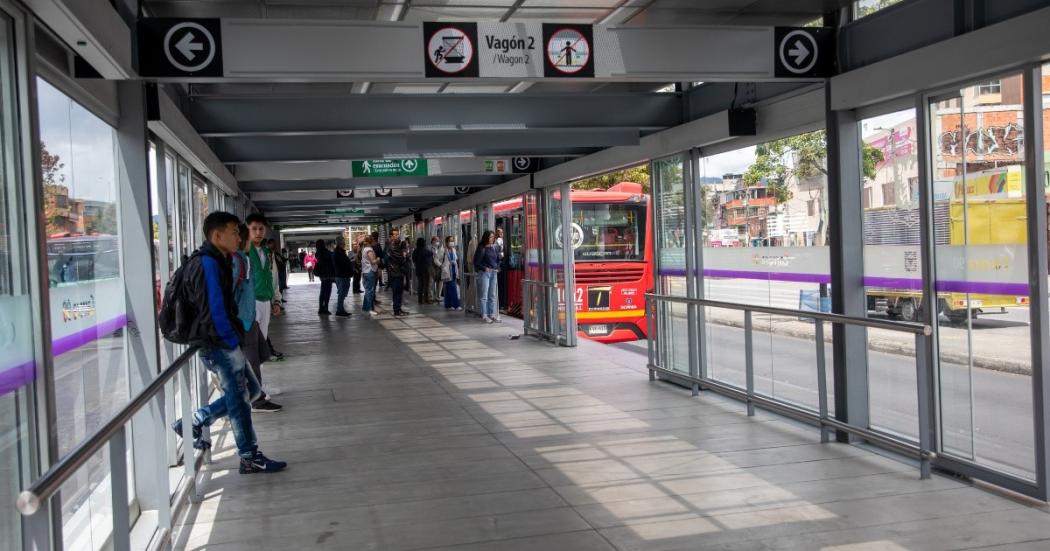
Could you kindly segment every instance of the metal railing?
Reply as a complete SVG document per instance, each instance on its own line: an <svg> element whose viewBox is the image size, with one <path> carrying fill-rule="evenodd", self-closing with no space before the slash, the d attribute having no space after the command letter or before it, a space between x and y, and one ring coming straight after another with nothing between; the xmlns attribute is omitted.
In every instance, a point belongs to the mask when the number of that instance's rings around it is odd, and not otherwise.
<svg viewBox="0 0 1050 551"><path fill-rule="evenodd" d="M198 347L189 347L109 420L59 461L18 496L16 506L25 518L26 534L34 550L52 549L52 522L60 527L62 520L61 512L48 505L63 485L96 453L108 445L111 488L113 529L112 534L112 550L125 551L130 550L130 514L129 503L126 426L138 412L161 394L168 382L180 372L183 416L183 459L189 479L187 489L193 491L197 466L194 456L192 429L192 407L189 384L190 376L183 372L191 367L190 360L197 351ZM166 431L167 420L161 419ZM57 518L51 518L57 512Z"/></svg>
<svg viewBox="0 0 1050 551"><path fill-rule="evenodd" d="M555 346L565 341L564 336L560 335L550 312L550 304L557 304L557 294L560 290L556 284L536 280L522 279L522 309L524 334L536 336L551 341Z"/></svg>
<svg viewBox="0 0 1050 551"><path fill-rule="evenodd" d="M693 389L704 388L745 402L748 416L754 416L756 406L817 426L822 443L830 442L830 431L841 431L919 460L921 479L929 478L931 461L937 456L931 448L930 429L931 409L927 395L933 381L926 359L926 350L933 331L931 325L855 317L837 314L733 303L646 293L646 304L648 336L648 367L651 381L659 373L697 385ZM824 323L857 326L913 334L915 338L915 360L918 400L918 443L891 435L847 423L829 416L827 400L827 380ZM660 336L660 330L671 330L666 327L657 327L661 304L682 304L690 306L742 311L744 316L745 389L701 375L695 376L662 366L662 355L656 349ZM814 321L814 339L816 358L818 404L816 412L790 402L754 392L753 329L752 318L755 313L806 319Z"/></svg>

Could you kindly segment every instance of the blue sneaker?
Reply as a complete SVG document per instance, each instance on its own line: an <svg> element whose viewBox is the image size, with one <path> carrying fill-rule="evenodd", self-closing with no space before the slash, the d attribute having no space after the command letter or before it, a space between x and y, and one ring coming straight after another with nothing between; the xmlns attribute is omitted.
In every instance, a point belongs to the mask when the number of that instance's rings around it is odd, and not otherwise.
<svg viewBox="0 0 1050 551"><path fill-rule="evenodd" d="M266 457L261 452L256 451L253 457L249 460L242 458L240 460L239 474L266 473L275 473L283 470L288 466L286 462L272 460Z"/></svg>
<svg viewBox="0 0 1050 551"><path fill-rule="evenodd" d="M200 425L196 424L192 425L193 449L204 450L211 448L211 443L202 438L203 431ZM183 436L183 430L182 419L180 419L171 425L171 427L180 438Z"/></svg>

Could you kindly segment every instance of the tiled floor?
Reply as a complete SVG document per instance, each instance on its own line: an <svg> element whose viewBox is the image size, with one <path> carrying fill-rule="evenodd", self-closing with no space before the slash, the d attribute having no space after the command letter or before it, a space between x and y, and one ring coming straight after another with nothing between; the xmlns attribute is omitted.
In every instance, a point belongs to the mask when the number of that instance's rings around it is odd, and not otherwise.
<svg viewBox="0 0 1050 551"><path fill-rule="evenodd" d="M286 318L273 324L274 341L289 359L265 367L266 381L282 389L283 413L255 415L256 430L263 452L291 463L286 473L239 476L230 432L217 425L216 453L205 478L206 501L190 510L178 534L178 549L503 550L830 549L1050 549L1050 516L1044 511L942 477L920 482L916 468L845 444L819 444L816 432L768 414L747 418L741 404L706 393L694 399L687 390L647 380L641 355L584 341L577 349L556 348L529 338L507 339L520 330L520 321L488 326L435 306L403 319L370 320L357 313L349 319L316 317L316 286L293 286Z"/></svg>

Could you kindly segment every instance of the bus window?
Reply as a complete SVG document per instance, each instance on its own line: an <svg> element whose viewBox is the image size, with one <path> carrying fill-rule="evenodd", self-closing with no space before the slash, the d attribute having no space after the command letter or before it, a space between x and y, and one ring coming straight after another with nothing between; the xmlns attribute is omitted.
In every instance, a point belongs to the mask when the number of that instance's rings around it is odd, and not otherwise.
<svg viewBox="0 0 1050 551"><path fill-rule="evenodd" d="M625 260L644 261L646 210L646 204L610 203L593 203L573 202L573 237L575 252L575 258L577 262Z"/></svg>

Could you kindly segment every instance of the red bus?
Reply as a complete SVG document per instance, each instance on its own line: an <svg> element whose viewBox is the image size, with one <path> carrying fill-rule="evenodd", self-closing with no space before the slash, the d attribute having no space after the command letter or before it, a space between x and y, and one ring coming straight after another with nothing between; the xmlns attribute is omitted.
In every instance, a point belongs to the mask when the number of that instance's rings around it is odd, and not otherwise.
<svg viewBox="0 0 1050 551"><path fill-rule="evenodd" d="M630 341L646 338L646 328L644 292L652 286L652 254L651 207L641 185L633 182L621 182L605 190L573 191L572 236L575 264L576 289L574 294L579 335L604 343ZM504 229L505 249L510 256L506 273L508 313L521 317L521 282L528 268L524 247L526 235L526 222L521 197L496 203L494 208L497 226ZM556 224L555 234L560 235L560 224Z"/></svg>

